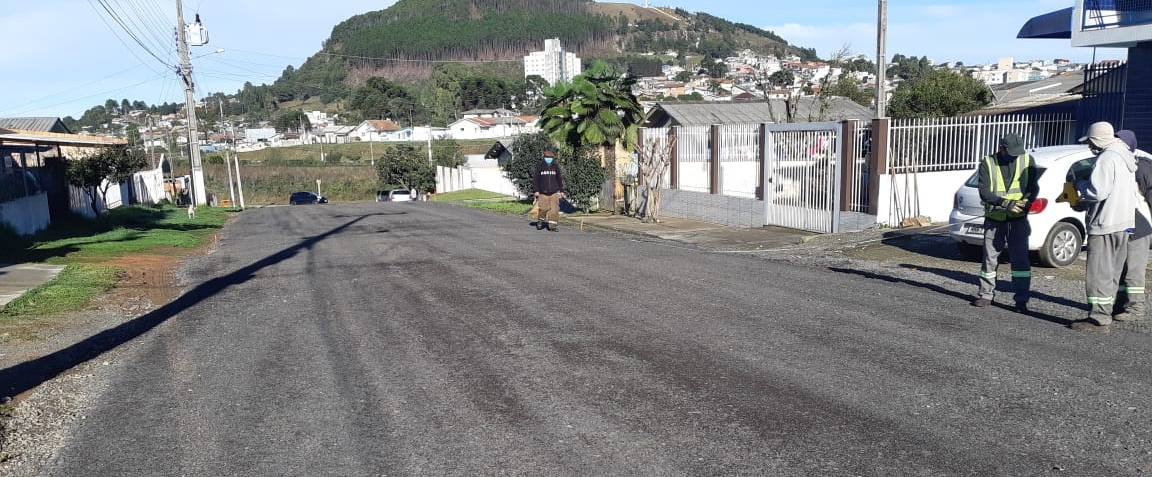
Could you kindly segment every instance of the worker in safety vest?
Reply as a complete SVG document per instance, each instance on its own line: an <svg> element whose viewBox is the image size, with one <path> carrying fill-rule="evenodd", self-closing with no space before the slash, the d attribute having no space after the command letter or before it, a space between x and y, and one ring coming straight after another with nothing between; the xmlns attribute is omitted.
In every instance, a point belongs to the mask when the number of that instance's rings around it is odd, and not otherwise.
<svg viewBox="0 0 1152 477"><path fill-rule="evenodd" d="M984 224L983 257L979 279L979 296L970 303L974 306L985 307L992 303L995 295L998 265L1001 254L1007 250L1010 259L1015 311L1027 314L1030 295L1031 267L1028 246L1028 239L1031 232L1027 216L1031 205L1038 193L1038 175L1032 157L1025 151L1021 137L1014 133L1008 133L1000 139L998 152L983 158L978 168L978 186L981 200L985 207Z"/></svg>

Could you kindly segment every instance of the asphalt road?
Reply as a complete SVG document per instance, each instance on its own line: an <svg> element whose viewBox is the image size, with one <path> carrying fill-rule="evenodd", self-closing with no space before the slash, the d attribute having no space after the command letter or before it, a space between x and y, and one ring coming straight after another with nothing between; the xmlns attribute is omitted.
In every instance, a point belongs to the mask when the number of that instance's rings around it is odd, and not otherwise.
<svg viewBox="0 0 1152 477"><path fill-rule="evenodd" d="M538 232L524 219L436 203L374 203L264 208L247 212L226 228L218 250L187 265L188 291L176 306L147 319L139 337L119 349L105 391L56 457L55 475L341 475L572 475L1125 475L1152 470L1152 344L1147 333L1078 334L1044 320L1021 319L1005 309L959 306L955 295L854 273L752 256L718 253L595 231Z"/></svg>

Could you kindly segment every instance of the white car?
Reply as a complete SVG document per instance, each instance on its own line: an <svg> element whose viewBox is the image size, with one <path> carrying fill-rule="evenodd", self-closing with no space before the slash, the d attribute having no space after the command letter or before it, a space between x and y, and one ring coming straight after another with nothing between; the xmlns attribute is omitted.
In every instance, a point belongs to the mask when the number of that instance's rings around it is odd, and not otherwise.
<svg viewBox="0 0 1152 477"><path fill-rule="evenodd" d="M376 202L409 201L416 201L418 197L414 197L409 189L392 189L394 190L378 191Z"/></svg>
<svg viewBox="0 0 1152 477"><path fill-rule="evenodd" d="M1028 243L1029 250L1036 252L1039 263L1048 267L1063 267L1074 263L1078 258L1084 245L1085 227L1084 213L1075 211L1065 202L1056 202L1056 198L1061 194L1069 167L1076 162L1093 156L1086 144L1035 148L1027 151L1033 158L1039 173L1039 193L1029 210L1029 221L1032 231ZM984 208L979 196L978 185L978 173L974 173L955 193L953 210L949 218L949 228L950 236L967 256L980 256L983 242L983 220ZM1143 155L1143 151L1137 151L1137 155Z"/></svg>

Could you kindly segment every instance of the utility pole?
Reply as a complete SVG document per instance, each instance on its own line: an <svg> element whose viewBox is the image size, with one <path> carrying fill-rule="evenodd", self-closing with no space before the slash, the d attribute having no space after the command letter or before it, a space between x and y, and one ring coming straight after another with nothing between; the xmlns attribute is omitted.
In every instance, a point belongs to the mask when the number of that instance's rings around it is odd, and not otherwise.
<svg viewBox="0 0 1152 477"><path fill-rule="evenodd" d="M876 117L881 118L886 117L886 110L887 96L885 88L886 82L886 50L887 8L887 0L878 0L877 58L876 101Z"/></svg>
<svg viewBox="0 0 1152 477"><path fill-rule="evenodd" d="M225 160L225 164L228 175L230 199L230 204L232 207L236 207L236 200L232 180L231 165L226 152ZM219 106L220 130L224 133L224 111L222 98L219 98ZM236 156L235 149L235 138L233 135L231 147L232 154Z"/></svg>
<svg viewBox="0 0 1152 477"><path fill-rule="evenodd" d="M177 27L178 47L181 60L180 71L185 86L186 110L191 171L192 193L191 197L195 205L203 205L207 203L204 187L204 179L198 140L197 120L195 111L194 88L191 73L191 67L182 8L182 0L176 0L178 22Z"/></svg>
<svg viewBox="0 0 1152 477"><path fill-rule="evenodd" d="M229 125L232 133L234 149L233 152L233 159L235 163L236 173L236 182L240 200L240 206L241 210L244 210L246 205L242 185L240 173L240 165L237 152L235 150L235 130L234 125Z"/></svg>

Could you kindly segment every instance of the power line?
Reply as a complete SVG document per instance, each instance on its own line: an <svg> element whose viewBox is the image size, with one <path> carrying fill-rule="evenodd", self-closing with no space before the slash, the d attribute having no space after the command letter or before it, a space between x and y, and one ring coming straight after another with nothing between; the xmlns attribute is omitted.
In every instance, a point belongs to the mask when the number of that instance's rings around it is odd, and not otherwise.
<svg viewBox="0 0 1152 477"><path fill-rule="evenodd" d="M173 65L168 64L165 60L161 58L146 45L120 16L112 8L105 0L96 0L112 20L116 22L130 38L146 52L164 66L171 68ZM115 29L105 21L105 23L115 33ZM118 34L116 38L120 38ZM91 5L91 0L88 1Z"/></svg>

